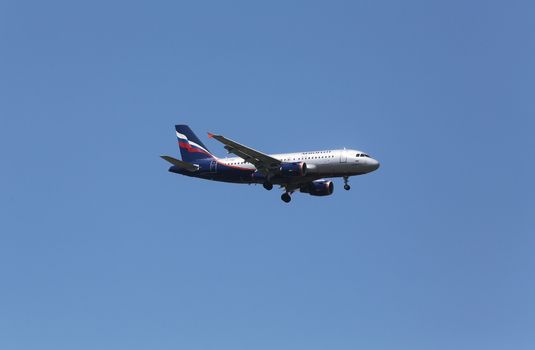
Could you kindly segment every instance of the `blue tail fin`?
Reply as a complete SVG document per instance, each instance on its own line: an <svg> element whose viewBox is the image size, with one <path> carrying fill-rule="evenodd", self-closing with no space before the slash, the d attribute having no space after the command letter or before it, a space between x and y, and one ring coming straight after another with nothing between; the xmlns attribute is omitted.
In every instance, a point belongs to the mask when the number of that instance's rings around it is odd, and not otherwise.
<svg viewBox="0 0 535 350"><path fill-rule="evenodd" d="M193 162L201 159L205 159L214 158L212 154L208 150L204 144L200 141L190 128L186 125L175 125L176 133L181 154L183 161L189 162Z"/></svg>

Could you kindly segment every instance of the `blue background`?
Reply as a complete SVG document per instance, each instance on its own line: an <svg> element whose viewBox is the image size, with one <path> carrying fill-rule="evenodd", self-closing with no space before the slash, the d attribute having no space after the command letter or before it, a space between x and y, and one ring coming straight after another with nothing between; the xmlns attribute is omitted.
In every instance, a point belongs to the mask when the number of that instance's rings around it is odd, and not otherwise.
<svg viewBox="0 0 535 350"><path fill-rule="evenodd" d="M269 1L125 2L107 1L1 1L0 6L0 349L21 349L531 349L535 348L535 185L535 121L535 7L532 1ZM224 156L221 144L206 140L206 131L217 132L268 153L348 147L361 149L382 162L378 172L352 179L353 190L345 192L337 179L333 197L317 198L297 193L289 206L280 201L279 191L267 192L262 187L214 183L170 174L159 154L178 155L173 124L188 123L215 154Z"/></svg>

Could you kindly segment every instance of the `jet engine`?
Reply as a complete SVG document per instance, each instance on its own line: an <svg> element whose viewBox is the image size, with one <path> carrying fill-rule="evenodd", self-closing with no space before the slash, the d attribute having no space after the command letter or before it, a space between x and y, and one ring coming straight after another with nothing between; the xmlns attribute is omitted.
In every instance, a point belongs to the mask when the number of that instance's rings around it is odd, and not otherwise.
<svg viewBox="0 0 535 350"><path fill-rule="evenodd" d="M306 163L302 162L296 162L292 163L282 163L280 169L280 174L283 176L291 177L295 177L306 176L307 172L307 167Z"/></svg>
<svg viewBox="0 0 535 350"><path fill-rule="evenodd" d="M304 185L300 187L300 192L307 193L313 196L327 196L332 194L334 190L334 185L332 181L324 180L317 180Z"/></svg>

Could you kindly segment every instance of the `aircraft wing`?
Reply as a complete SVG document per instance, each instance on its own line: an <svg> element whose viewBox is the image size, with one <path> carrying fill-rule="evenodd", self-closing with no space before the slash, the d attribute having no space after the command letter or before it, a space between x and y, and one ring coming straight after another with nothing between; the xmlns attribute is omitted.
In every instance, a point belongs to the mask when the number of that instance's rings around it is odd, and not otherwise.
<svg viewBox="0 0 535 350"><path fill-rule="evenodd" d="M209 133L208 136L217 140L225 145L224 148L230 152L242 158L247 162L251 163L261 172L266 174L277 169L279 169L282 162L268 155L228 139L221 135L216 135Z"/></svg>

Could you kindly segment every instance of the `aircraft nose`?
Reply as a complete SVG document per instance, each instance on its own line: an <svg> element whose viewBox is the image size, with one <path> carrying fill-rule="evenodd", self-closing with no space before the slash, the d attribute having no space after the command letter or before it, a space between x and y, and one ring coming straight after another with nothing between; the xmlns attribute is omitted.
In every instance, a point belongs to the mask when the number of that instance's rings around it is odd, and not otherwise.
<svg viewBox="0 0 535 350"><path fill-rule="evenodd" d="M371 171L377 170L380 166L380 165L379 161L378 161L374 159L372 159L371 165L373 170Z"/></svg>

